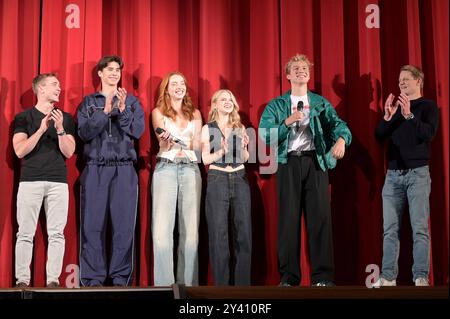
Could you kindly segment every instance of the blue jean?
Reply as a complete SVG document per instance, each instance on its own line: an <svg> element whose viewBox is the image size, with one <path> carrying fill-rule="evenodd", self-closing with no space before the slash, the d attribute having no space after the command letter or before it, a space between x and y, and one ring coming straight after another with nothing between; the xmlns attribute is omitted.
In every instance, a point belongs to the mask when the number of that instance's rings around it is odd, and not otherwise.
<svg viewBox="0 0 450 319"><path fill-rule="evenodd" d="M152 230L154 261L154 286L168 286L175 283L173 265L173 233L175 224L176 212L178 205L178 228L179 234L177 272L177 282L189 286L198 285L198 232L201 198L201 176L197 163L172 163L158 162L155 168L152 181Z"/></svg>
<svg viewBox="0 0 450 319"><path fill-rule="evenodd" d="M383 201L383 225L384 233L383 246L382 277L388 280L393 280L397 278L398 272L398 261L400 245L399 237L402 216L406 201L408 202L413 238L413 256L414 262L412 270L414 280L420 277L428 278L430 258L430 250L429 229L428 225L429 217L429 196L431 188L431 180L428 166L424 166L413 169L405 170L388 170L387 173L382 193Z"/></svg>
<svg viewBox="0 0 450 319"><path fill-rule="evenodd" d="M251 256L252 238L251 215L251 196L250 189L246 175L245 169L229 173L217 170L211 169L208 172L208 180L205 204L205 212L208 226L209 244L209 249L214 280L215 285L229 285L230 281L235 285L250 285L251 279ZM234 259L230 270L230 242Z"/></svg>

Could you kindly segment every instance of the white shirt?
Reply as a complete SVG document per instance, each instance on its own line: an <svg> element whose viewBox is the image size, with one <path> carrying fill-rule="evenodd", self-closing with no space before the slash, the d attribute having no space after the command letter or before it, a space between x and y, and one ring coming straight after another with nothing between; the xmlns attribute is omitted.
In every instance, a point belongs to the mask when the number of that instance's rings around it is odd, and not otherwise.
<svg viewBox="0 0 450 319"><path fill-rule="evenodd" d="M290 95L291 103L291 114L297 110L298 101L302 101L304 106L302 111L305 116L302 121L297 121L291 125L292 129L289 135L288 148L288 152L296 150L297 151L315 150L313 138L310 128L310 114L309 101L307 95L299 96Z"/></svg>
<svg viewBox="0 0 450 319"><path fill-rule="evenodd" d="M186 143L189 144L194 137L195 129L194 121L189 121L187 127L183 129L178 128L172 120L165 116L163 117L164 129L167 131L173 136ZM187 158L191 161L197 161L197 157L194 151L184 148L175 142L169 151L163 151L159 150L157 157L161 157L166 158L173 161L176 156L179 152L181 150Z"/></svg>

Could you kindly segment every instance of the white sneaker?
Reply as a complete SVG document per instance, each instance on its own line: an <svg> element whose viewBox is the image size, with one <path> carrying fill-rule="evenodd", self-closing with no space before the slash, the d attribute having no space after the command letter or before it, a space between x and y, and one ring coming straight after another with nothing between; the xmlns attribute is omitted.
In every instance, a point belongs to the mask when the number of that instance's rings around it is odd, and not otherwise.
<svg viewBox="0 0 450 319"><path fill-rule="evenodd" d="M422 277L415 279L415 286L429 286L429 282L427 278Z"/></svg>
<svg viewBox="0 0 450 319"><path fill-rule="evenodd" d="M390 281L391 280L386 280L386 279L381 277L373 284L373 288L377 288L389 286L396 286L396 281L395 279Z"/></svg>

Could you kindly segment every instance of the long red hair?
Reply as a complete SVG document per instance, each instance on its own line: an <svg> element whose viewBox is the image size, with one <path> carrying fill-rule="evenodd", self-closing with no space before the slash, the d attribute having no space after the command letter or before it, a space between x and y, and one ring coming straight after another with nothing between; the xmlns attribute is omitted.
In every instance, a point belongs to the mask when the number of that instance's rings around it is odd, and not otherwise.
<svg viewBox="0 0 450 319"><path fill-rule="evenodd" d="M178 75L182 77L185 83L186 87L186 92L183 98L182 104L181 108L183 115L191 121L194 117L194 113L196 109L189 95L188 90L188 85L185 77L180 71L171 72L164 77L159 87L159 94L157 102L155 107L159 108L162 114L174 120L176 116L176 112L172 106L170 97L168 92L168 88L170 79L173 75Z"/></svg>

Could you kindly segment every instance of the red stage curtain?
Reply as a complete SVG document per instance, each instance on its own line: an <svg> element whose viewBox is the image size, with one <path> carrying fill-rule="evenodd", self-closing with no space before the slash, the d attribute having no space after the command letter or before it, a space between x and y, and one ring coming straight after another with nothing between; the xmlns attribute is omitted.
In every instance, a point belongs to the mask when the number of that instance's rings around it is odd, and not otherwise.
<svg viewBox="0 0 450 319"><path fill-rule="evenodd" d="M15 115L32 105L35 101L31 87L32 78L38 73L40 9L40 0L19 0L5 1L1 0L0 5L0 177L1 181L0 192L0 287L10 287L14 277L14 246L17 227L15 215L16 195L20 173L19 164L13 152L12 141L13 122Z"/></svg>
<svg viewBox="0 0 450 319"><path fill-rule="evenodd" d="M12 122L16 113L33 105L35 101L31 89L31 79L39 72L58 72L63 90L60 107L74 115L82 97L98 89L99 81L94 68L100 57L107 54L120 54L126 63L121 84L140 99L148 118L154 106L159 82L166 73L177 69L185 74L191 89L190 93L206 120L212 93L219 88L231 89L240 103L243 122L249 127L257 128L261 114L269 100L290 88L284 73L284 64L297 52L307 54L314 63L310 88L325 96L348 123L354 136L353 143L330 176L337 285L365 285L367 264L382 264L382 223L381 194L386 166L383 146L374 140L374 130L382 115L384 98L391 92L398 94L398 69L405 64L418 64L425 72L425 96L438 102L441 117L439 129L432 147L431 173L433 181L431 199L432 269L431 278L435 285L448 284L449 217L448 106L448 56L448 1L389 0L182 0L0 0L0 175L3 182L0 195L0 287L11 287L14 282L14 246L17 227L15 220L15 203L20 165L12 150ZM260 174L258 164L248 164L248 173L252 191L253 251L252 282L257 285L276 285L279 280L277 268L277 202L274 176ZM152 286L151 200L150 184L157 148L156 139L147 120L146 132L139 142L139 220L136 231L135 286ZM69 220L66 229L66 251L61 282L65 283L67 265L78 264L79 190L79 175L83 167L79 153L68 161L70 196ZM45 221L42 217L36 234L33 264L33 286L43 286L45 282L46 240ZM405 217L402 238L399 284L411 285L412 248L409 219ZM206 222L202 210L200 230L200 284L212 284L209 265ZM306 233L302 225L302 284L309 285ZM379 6L380 28L367 28L371 5Z"/></svg>

